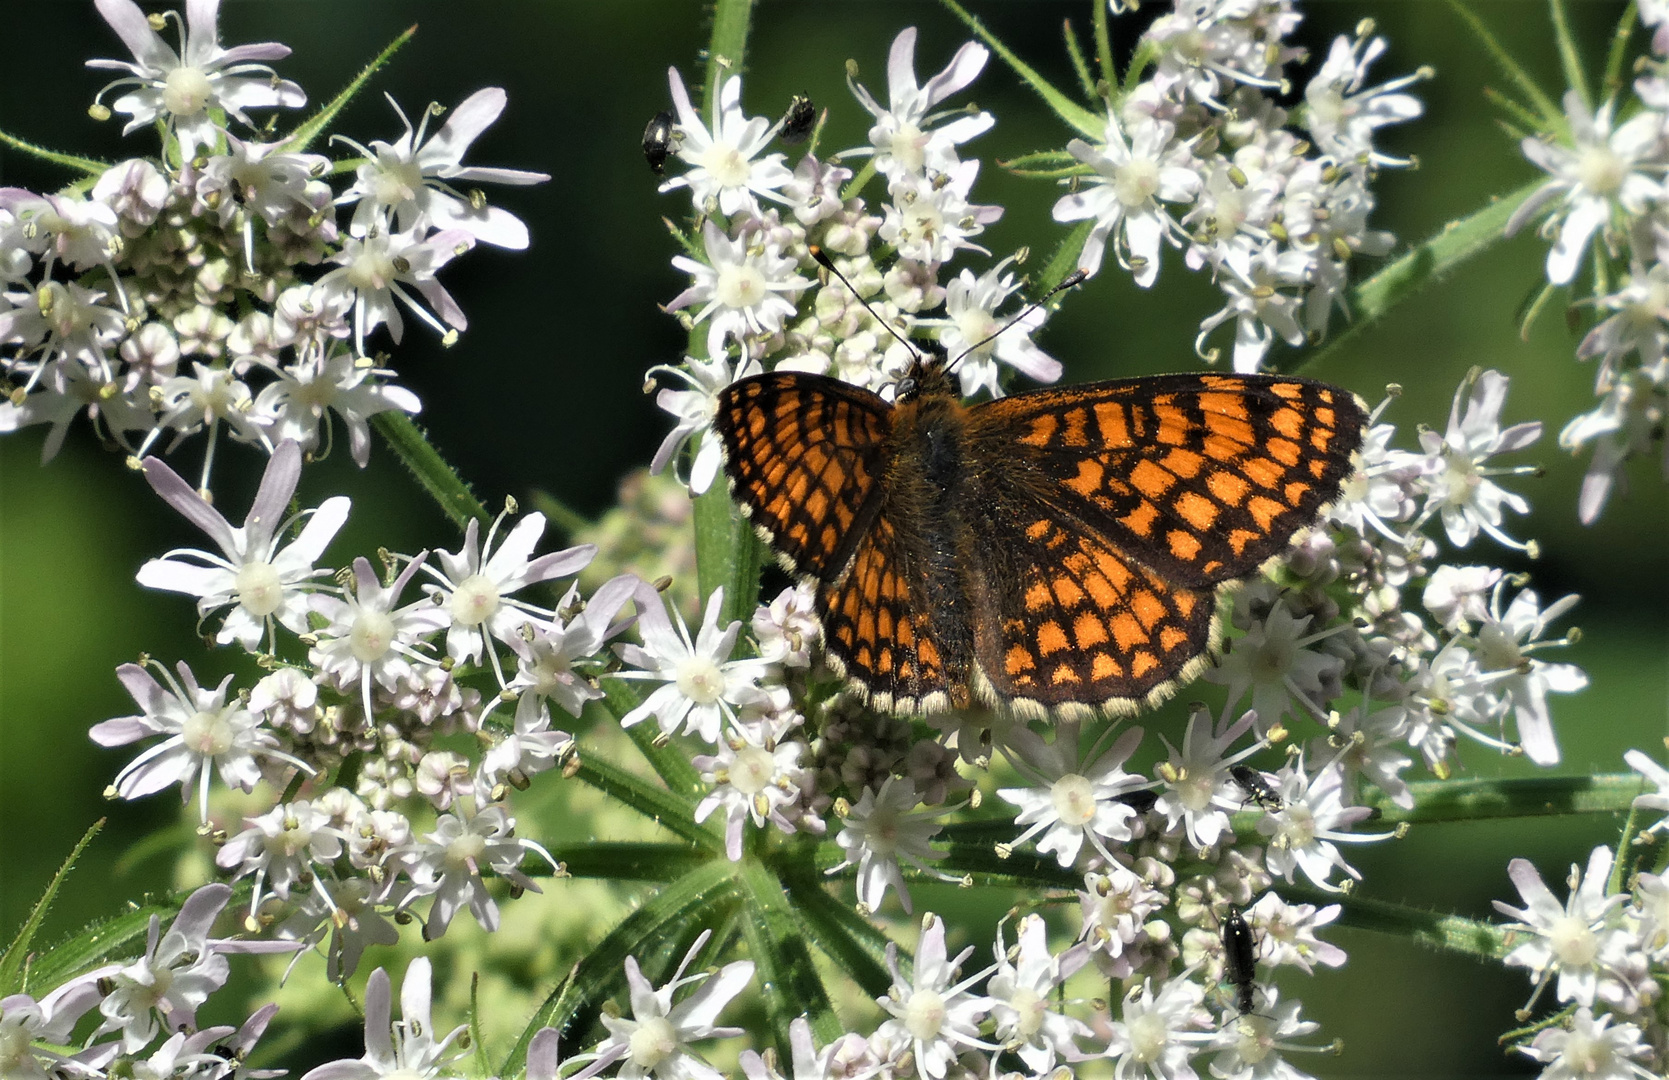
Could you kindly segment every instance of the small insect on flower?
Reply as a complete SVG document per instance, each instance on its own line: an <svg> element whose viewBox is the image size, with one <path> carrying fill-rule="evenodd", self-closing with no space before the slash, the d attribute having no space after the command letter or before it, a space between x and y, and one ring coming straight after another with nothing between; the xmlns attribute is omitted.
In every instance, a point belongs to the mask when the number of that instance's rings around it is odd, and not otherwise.
<svg viewBox="0 0 1669 1080"><path fill-rule="evenodd" d="M1220 932L1223 949L1224 981L1235 988L1237 1015L1244 1016L1255 1011L1257 986L1256 979L1257 946L1252 930L1238 907L1231 906L1223 919Z"/></svg>
<svg viewBox="0 0 1669 1080"><path fill-rule="evenodd" d="M1281 810L1283 803L1279 795L1259 771L1245 765L1230 766L1229 771L1235 782L1246 793L1246 799L1266 811Z"/></svg>
<svg viewBox="0 0 1669 1080"><path fill-rule="evenodd" d="M792 100L783 118L779 123L778 140L785 145L797 145L809 138L815 126L817 118L817 110L812 100L804 96L796 95Z"/></svg>
<svg viewBox="0 0 1669 1080"><path fill-rule="evenodd" d="M642 147L645 158L651 171L658 176L664 175L664 166L673 149L673 143L678 137L674 124L673 112L662 110L654 115L648 123L643 134Z"/></svg>

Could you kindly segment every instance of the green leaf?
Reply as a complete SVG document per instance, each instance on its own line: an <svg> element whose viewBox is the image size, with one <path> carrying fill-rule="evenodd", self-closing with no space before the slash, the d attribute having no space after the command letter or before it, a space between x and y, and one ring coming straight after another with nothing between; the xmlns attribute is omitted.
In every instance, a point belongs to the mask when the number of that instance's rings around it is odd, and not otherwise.
<svg viewBox="0 0 1669 1080"><path fill-rule="evenodd" d="M995 53L1006 62L1021 80L1031 87L1062 120L1087 138L1099 140L1105 135L1106 121L1104 116L1079 105L1026 64L980 22L954 0L940 0L944 5L959 18Z"/></svg>
<svg viewBox="0 0 1669 1080"><path fill-rule="evenodd" d="M999 856L991 843L952 841L936 868L947 872L970 876L974 884L1026 889L1080 889L1083 885L1083 873L1060 867L1057 859L1040 855L1033 851L1013 851L1006 859ZM1008 824L1010 843L1013 838L1013 821ZM927 875L921 875L921 880L935 880Z"/></svg>
<svg viewBox="0 0 1669 1080"><path fill-rule="evenodd" d="M828 892L820 875L809 864L797 863L791 866L778 864L780 879L790 899L790 906L804 935L853 979L866 994L873 997L885 994L891 985L891 976L884 963L885 952L889 939L882 932Z"/></svg>
<svg viewBox="0 0 1669 1080"><path fill-rule="evenodd" d="M1045 150L1032 152L998 162L1000 167L1016 175L1031 178L1058 179L1076 175L1088 175L1091 171L1068 152L1060 150Z"/></svg>
<svg viewBox="0 0 1669 1080"><path fill-rule="evenodd" d="M39 159L79 172L88 177L98 177L110 167L110 163L52 150L30 142L4 131L0 129L0 143Z"/></svg>
<svg viewBox="0 0 1669 1080"><path fill-rule="evenodd" d="M1346 299L1352 321L1325 345L1309 355L1299 353L1294 367L1316 362L1335 353L1403 301L1503 239L1503 229L1514 210L1546 181L1543 177L1497 199L1472 215L1448 224L1437 233L1350 290Z"/></svg>
<svg viewBox="0 0 1669 1080"><path fill-rule="evenodd" d="M675 834L706 850L717 851L722 849L722 839L693 820L694 802L679 797L675 794L650 785L634 775L592 754L580 752L574 777L616 799Z"/></svg>
<svg viewBox="0 0 1669 1080"><path fill-rule="evenodd" d="M1118 86L1117 70L1113 59L1108 5L1097 3L1092 8L1092 22L1098 62L1102 72L1102 77L1109 91Z"/></svg>
<svg viewBox="0 0 1669 1080"><path fill-rule="evenodd" d="M1085 221L1076 226L1061 240L1045 265L1038 279L1038 286L1045 292L1053 289L1077 268L1084 244L1095 223L1091 221ZM1056 308L1064 297L1059 295L1049 302L1051 309Z"/></svg>
<svg viewBox="0 0 1669 1080"><path fill-rule="evenodd" d="M1616 26L1604 70L1601 90L1602 96L1609 98L1618 92L1624 84L1624 69L1630 40L1638 20L1638 0L1630 0Z"/></svg>
<svg viewBox="0 0 1669 1080"><path fill-rule="evenodd" d="M1448 0L1450 8L1467 24L1508 79L1516 85L1535 110L1541 114L1543 127L1557 131L1564 130L1566 123L1562 109L1542 91L1524 68L1511 55L1477 15L1460 0Z"/></svg>
<svg viewBox="0 0 1669 1080"><path fill-rule="evenodd" d="M295 129L282 142L288 152L304 152L353 98L361 91L372 76L390 61L394 54L414 36L418 28L415 23L396 37L341 91L333 99Z"/></svg>
<svg viewBox="0 0 1669 1080"><path fill-rule="evenodd" d="M92 825L78 842L50 881L11 943L0 957L0 998L25 991L25 960L29 957L31 945L59 890L79 859L104 826L105 820L101 819Z"/></svg>
<svg viewBox="0 0 1669 1080"><path fill-rule="evenodd" d="M805 1014L821 1044L832 1041L844 1032L817 972L798 920L781 884L773 870L751 856L740 863L739 874L747 914L741 923L749 954L758 966L757 984L764 1000L780 1060L792 1061L792 1050L789 1043L789 1023L796 1017Z"/></svg>
<svg viewBox="0 0 1669 1080"><path fill-rule="evenodd" d="M656 724L646 721L625 729L627 735L675 798L680 798L687 805L686 818L693 818L693 808L705 793L706 788L685 752L664 739ZM602 684L605 695L604 702L617 719L626 716L643 701L643 693L639 687L625 680L606 678ZM712 834L703 830L710 840Z"/></svg>
<svg viewBox="0 0 1669 1080"><path fill-rule="evenodd" d="M430 443L422 430L405 414L395 409L372 415L371 421L390 447L450 519L462 529L472 517L487 526L493 518L475 497L468 486Z"/></svg>
<svg viewBox="0 0 1669 1080"><path fill-rule="evenodd" d="M1063 23L1063 36L1070 61L1079 80L1081 88L1087 97L1095 96L1095 78L1091 72L1080 42L1070 19L1065 19Z"/></svg>
<svg viewBox="0 0 1669 1080"><path fill-rule="evenodd" d="M572 877L604 879L615 881L669 881L683 876L714 857L714 853L707 848L675 843L592 841L570 844L547 844L547 849Z"/></svg>
<svg viewBox="0 0 1669 1080"><path fill-rule="evenodd" d="M584 956L560 986L538 1007L497 1075L510 1078L523 1072L529 1042L540 1027L555 1026L566 1044L585 1034L595 1022L602 1004L624 983L623 965L627 955L639 957L685 930L706 926L721 921L722 908L735 899L736 870L727 860L715 859L652 894L641 908L629 915Z"/></svg>
<svg viewBox="0 0 1669 1080"><path fill-rule="evenodd" d="M704 606L716 588L725 589L718 625L723 628L733 621L750 619L758 602L761 564L761 547L749 522L736 507L725 484L716 481L710 489L695 500L695 536L700 600Z"/></svg>

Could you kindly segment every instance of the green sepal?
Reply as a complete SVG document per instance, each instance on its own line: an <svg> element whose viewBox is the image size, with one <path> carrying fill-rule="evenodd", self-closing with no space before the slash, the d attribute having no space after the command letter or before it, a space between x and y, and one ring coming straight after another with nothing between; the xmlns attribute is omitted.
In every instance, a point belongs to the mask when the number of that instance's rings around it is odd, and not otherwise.
<svg viewBox="0 0 1669 1080"><path fill-rule="evenodd" d="M735 868L725 860L715 859L650 895L642 907L626 917L580 960L564 981L545 1000L533 1014L497 1076L515 1077L524 1071L528 1044L539 1029L548 1026L557 1028L565 1045L584 1035L596 1021L603 1003L624 984L624 959L635 955L648 976L645 953L669 953L663 946L683 932L719 922L724 908L735 899Z"/></svg>
<svg viewBox="0 0 1669 1080"><path fill-rule="evenodd" d="M1094 171L1064 150L1042 150L1028 153L998 162L999 166L1013 174L1029 178L1058 179L1076 175L1090 175Z"/></svg>
<svg viewBox="0 0 1669 1080"><path fill-rule="evenodd" d="M110 167L109 163L49 149L30 142L0 129L0 143L41 160L79 172L88 177L98 177Z"/></svg>
<svg viewBox="0 0 1669 1080"><path fill-rule="evenodd" d="M1448 0L1449 6L1467 25L1510 81L1515 84L1534 109L1541 114L1543 125L1550 130L1568 134L1567 125L1562 109L1544 93L1527 71L1505 48L1479 17L1460 0Z"/></svg>
<svg viewBox="0 0 1669 1080"><path fill-rule="evenodd" d="M1106 120L1104 115L1084 108L1050 83L1023 61L955 0L941 0L945 7L960 19L997 55L1004 60L1020 79L1034 90L1061 120L1088 138L1098 140L1105 135Z"/></svg>
<svg viewBox="0 0 1669 1080"><path fill-rule="evenodd" d="M843 1031L812 959L801 925L776 873L750 855L739 864L738 872L747 917L740 920L749 955L758 966L756 984L764 1001L780 1061L792 1061L788 1027L795 1017L805 1015L820 1043L833 1042Z"/></svg>
<svg viewBox="0 0 1669 1080"><path fill-rule="evenodd" d="M305 151L312 143L362 89L372 76L388 63L395 53L416 34L418 27L414 24L398 35L340 92L330 101L286 136L282 144L287 151L297 153Z"/></svg>
<svg viewBox="0 0 1669 1080"><path fill-rule="evenodd" d="M375 414L370 421L399 458L447 516L462 530L472 518L487 526L493 518L457 473L444 459L419 427L403 412L392 410Z"/></svg>
<svg viewBox="0 0 1669 1080"><path fill-rule="evenodd" d="M49 912L58 892L79 859L103 827L105 820L101 818L89 828L51 879L10 944L0 956L0 998L26 991L27 973L25 966L34 937Z"/></svg>

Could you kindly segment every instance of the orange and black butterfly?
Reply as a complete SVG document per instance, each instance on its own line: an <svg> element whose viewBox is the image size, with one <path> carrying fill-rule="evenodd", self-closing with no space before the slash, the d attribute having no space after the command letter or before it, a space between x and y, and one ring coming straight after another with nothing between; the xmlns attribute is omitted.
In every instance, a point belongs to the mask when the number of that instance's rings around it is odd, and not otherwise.
<svg viewBox="0 0 1669 1080"><path fill-rule="evenodd" d="M716 420L733 494L790 572L815 584L829 662L883 711L930 712L982 701L1034 716L1130 711L1156 702L1199 673L1216 644L1219 586L1245 578L1287 547L1338 496L1363 439L1366 411L1354 394L1326 384L1287 376L1204 373L1155 376L1028 392L968 406L958 401L941 360L918 360L892 405L875 393L828 377L777 371L739 380L720 393Z"/></svg>

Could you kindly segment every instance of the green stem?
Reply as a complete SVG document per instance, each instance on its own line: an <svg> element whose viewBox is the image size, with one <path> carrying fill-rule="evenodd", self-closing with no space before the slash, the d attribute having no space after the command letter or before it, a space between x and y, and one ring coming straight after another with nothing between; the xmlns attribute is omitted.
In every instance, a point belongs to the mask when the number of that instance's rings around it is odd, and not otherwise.
<svg viewBox="0 0 1669 1080"><path fill-rule="evenodd" d="M1394 806L1384 794L1368 802L1381 811L1380 821L1387 823L1436 823L1581 814L1603 814L1628 812L1633 799L1642 793L1642 779L1635 773L1566 777L1537 777L1503 780L1425 781L1409 785L1416 804L1411 810Z"/></svg>
<svg viewBox="0 0 1669 1080"><path fill-rule="evenodd" d="M485 525L491 523L491 516L465 483L429 442L422 430L406 414L396 411L389 411L373 415L372 423L392 449L451 520L462 529L472 517Z"/></svg>
<svg viewBox="0 0 1669 1080"><path fill-rule="evenodd" d="M1556 42L1567 85L1576 91L1585 107L1592 109L1592 96L1587 84L1585 71L1569 24L1564 0L1549 0L1550 13L1554 25Z"/></svg>
<svg viewBox="0 0 1669 1080"><path fill-rule="evenodd" d="M27 141L0 129L0 143L45 161L95 177L101 174L109 168L109 164L95 160L48 149Z"/></svg>
<svg viewBox="0 0 1669 1080"><path fill-rule="evenodd" d="M1102 73L1101 77L1110 95L1119 85L1116 68L1112 54L1108 4L1094 3L1092 18L1097 57Z"/></svg>
<svg viewBox="0 0 1669 1080"><path fill-rule="evenodd" d="M1601 92L1606 98L1614 95L1623 85L1623 69L1627 56L1628 45L1638 20L1638 0L1630 0L1616 27L1604 71Z"/></svg>
<svg viewBox="0 0 1669 1080"><path fill-rule="evenodd" d="M1498 960L1507 953L1505 927L1489 922L1433 912L1385 901L1324 891L1310 886L1282 884L1276 889L1283 899L1322 906L1337 904L1342 908L1337 924L1402 937L1441 951L1486 960Z"/></svg>
<svg viewBox="0 0 1669 1080"><path fill-rule="evenodd" d="M843 1033L796 917L796 913L775 871L750 855L737 867L746 910L741 927L750 954L759 965L757 982L764 1000L781 1060L792 1061L789 1024L797 1016L806 1016L819 1042L827 1044Z"/></svg>
<svg viewBox="0 0 1669 1080"><path fill-rule="evenodd" d="M704 102L704 111L717 130L717 108L718 94L726 78L731 74L740 72L743 68L750 27L753 0L718 0L714 7L712 36L709 43Z"/></svg>
<svg viewBox="0 0 1669 1080"><path fill-rule="evenodd" d="M1301 353L1294 367L1317 363L1337 352L1407 298L1502 240L1504 226L1515 209L1546 181L1544 177L1496 199L1482 209L1445 226L1434 235L1353 288L1347 296L1352 321L1326 345L1307 356Z"/></svg>
<svg viewBox="0 0 1669 1080"><path fill-rule="evenodd" d="M396 37L340 92L329 102L296 128L284 141L285 149L297 153L305 151L343 109L363 88L372 76L390 61L393 55L416 34L418 27L414 24Z"/></svg>

